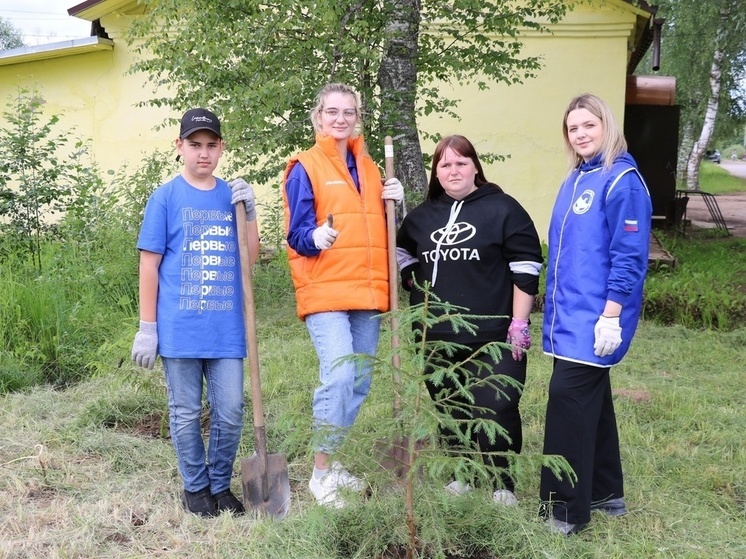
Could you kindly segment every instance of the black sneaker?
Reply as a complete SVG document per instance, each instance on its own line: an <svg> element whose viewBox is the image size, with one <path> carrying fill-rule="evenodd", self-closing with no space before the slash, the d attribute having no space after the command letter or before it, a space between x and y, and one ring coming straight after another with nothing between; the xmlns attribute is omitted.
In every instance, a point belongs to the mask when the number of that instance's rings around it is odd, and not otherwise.
<svg viewBox="0 0 746 559"><path fill-rule="evenodd" d="M243 505L239 499L233 495L231 491L228 489L213 496L216 506L217 512L220 513L228 511L236 515L244 514L245 510Z"/></svg>
<svg viewBox="0 0 746 559"><path fill-rule="evenodd" d="M578 534L588 526L587 522L578 524L569 523L550 517L545 522L551 533L567 536Z"/></svg>
<svg viewBox="0 0 746 559"><path fill-rule="evenodd" d="M215 500L211 494L208 486L197 492L191 492L184 490L182 497L182 503L186 511L202 517L215 517L218 513Z"/></svg>
<svg viewBox="0 0 746 559"><path fill-rule="evenodd" d="M625 498L614 498L591 503L591 511L598 511L603 513L610 517L614 517L626 515L628 513L624 499Z"/></svg>

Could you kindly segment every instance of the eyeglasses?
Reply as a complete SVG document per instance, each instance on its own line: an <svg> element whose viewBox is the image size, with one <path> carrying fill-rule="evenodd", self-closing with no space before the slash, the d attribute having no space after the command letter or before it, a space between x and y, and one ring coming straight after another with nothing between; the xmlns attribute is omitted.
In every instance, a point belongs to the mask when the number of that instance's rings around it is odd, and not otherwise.
<svg viewBox="0 0 746 559"><path fill-rule="evenodd" d="M329 108L322 110L324 114L332 118L336 118L340 115L340 110L336 108ZM357 111L354 109L346 109L341 112L345 119L351 119L357 117Z"/></svg>

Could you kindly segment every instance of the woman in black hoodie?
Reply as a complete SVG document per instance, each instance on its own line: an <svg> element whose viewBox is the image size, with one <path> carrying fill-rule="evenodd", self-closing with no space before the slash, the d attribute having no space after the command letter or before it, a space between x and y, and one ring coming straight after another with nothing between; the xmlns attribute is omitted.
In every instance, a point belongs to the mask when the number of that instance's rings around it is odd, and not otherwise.
<svg viewBox="0 0 746 559"><path fill-rule="evenodd" d="M436 147L426 201L406 215L397 236L397 255L404 288L410 290L410 304L420 304L424 298L423 290L412 287L413 279L420 287L428 283L431 291L442 301L467 308L470 315L483 315L485 319L469 320L477 326L475 333L462 329L456 332L448 321L428 329L428 339L449 341L464 345L465 349L440 357L454 363L461 363L480 347L489 342L507 342L508 346L501 348L501 358L495 362L485 352L479 355L483 367L468 361L466 368L471 375L508 375L522 386L525 381L527 361L523 356L531 345L529 317L538 288L542 259L540 242L533 222L521 205L498 186L487 181L474 146L464 136L454 135L443 138ZM520 452L522 445L522 430L519 406L521 390L511 384L497 388L491 383L477 383L472 391L473 403L461 400L466 407L453 406L454 400L449 399L448 411L457 419L473 419L478 417L495 421L505 430L505 436L492 441L481 431L473 433L473 441L482 452L485 462L504 469L504 473L494 482L494 502L511 505L517 503L514 480L508 474L506 457L494 453ZM439 385L427 380L427 388L434 401L453 396L456 384L446 377ZM449 493L461 494L471 489L469 484L455 479L445 487ZM457 446L452 432L440 429L443 445Z"/></svg>

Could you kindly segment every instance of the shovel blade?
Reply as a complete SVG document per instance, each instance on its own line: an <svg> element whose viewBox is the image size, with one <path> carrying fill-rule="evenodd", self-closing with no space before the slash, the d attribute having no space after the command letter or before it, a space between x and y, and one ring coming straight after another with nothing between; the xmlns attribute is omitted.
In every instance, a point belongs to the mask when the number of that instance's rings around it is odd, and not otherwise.
<svg viewBox="0 0 746 559"><path fill-rule="evenodd" d="M381 468L385 471L393 473L394 477L401 481L409 475L410 463L414 461L415 456L410 456L410 450L416 455L426 447L427 443L423 440L418 440L411 443L409 437L404 436L402 437L396 437L393 441L389 440L385 440L379 441L376 445L376 451ZM419 477L422 472L418 472Z"/></svg>
<svg viewBox="0 0 746 559"><path fill-rule="evenodd" d="M287 461L284 454L267 454L263 457L255 455L241 460L241 468L244 508L257 510L275 519L283 519L289 511L291 497Z"/></svg>

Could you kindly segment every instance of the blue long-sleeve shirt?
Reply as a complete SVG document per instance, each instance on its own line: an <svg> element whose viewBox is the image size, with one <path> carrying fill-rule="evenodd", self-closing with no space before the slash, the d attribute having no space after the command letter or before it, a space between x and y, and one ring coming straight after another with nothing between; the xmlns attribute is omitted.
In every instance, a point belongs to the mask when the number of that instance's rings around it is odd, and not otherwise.
<svg viewBox="0 0 746 559"><path fill-rule="evenodd" d="M301 163L297 163L292 168L287 178L285 186L288 206L290 215L286 240L289 246L299 254L303 256L317 256L321 251L315 246L312 236L313 231L319 226L315 208L313 189L308 175ZM347 166L354 183L359 192L360 186L357 170L353 154L348 150L346 160Z"/></svg>

